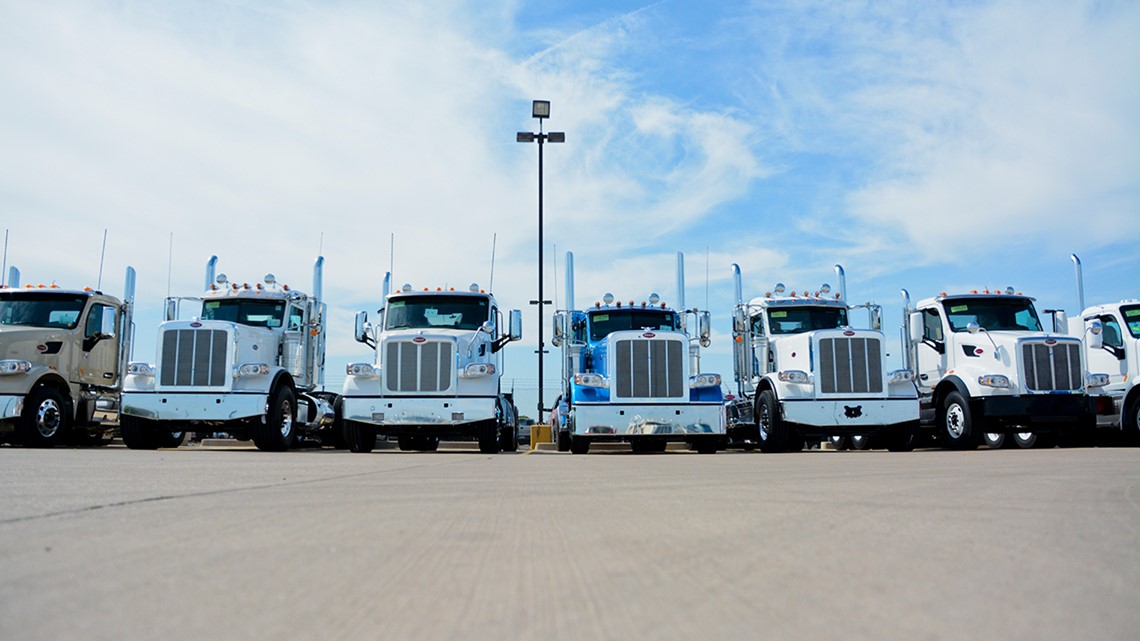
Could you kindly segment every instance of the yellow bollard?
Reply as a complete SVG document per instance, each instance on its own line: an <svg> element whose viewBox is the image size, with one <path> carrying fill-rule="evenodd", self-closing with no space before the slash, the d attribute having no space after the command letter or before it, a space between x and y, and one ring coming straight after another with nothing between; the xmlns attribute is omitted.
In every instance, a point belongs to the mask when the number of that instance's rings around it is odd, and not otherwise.
<svg viewBox="0 0 1140 641"><path fill-rule="evenodd" d="M530 443L530 449L533 450L537 449L539 443L549 443L553 442L551 428L549 424L536 424L531 426Z"/></svg>

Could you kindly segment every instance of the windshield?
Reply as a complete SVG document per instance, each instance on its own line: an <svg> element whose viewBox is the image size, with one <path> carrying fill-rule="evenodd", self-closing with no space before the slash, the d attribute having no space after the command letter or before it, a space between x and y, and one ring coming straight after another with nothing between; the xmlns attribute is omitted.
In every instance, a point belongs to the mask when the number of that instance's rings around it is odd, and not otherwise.
<svg viewBox="0 0 1140 641"><path fill-rule="evenodd" d="M234 322L240 324L250 326L276 328L282 326L286 304L283 300L227 299L204 301L202 319Z"/></svg>
<svg viewBox="0 0 1140 641"><path fill-rule="evenodd" d="M1133 338L1140 338L1140 305L1129 305L1120 307L1123 319Z"/></svg>
<svg viewBox="0 0 1140 641"><path fill-rule="evenodd" d="M4 325L75 329L87 299L86 295L66 294L9 292L0 294L0 325Z"/></svg>
<svg viewBox="0 0 1140 641"><path fill-rule="evenodd" d="M597 341L616 331L649 329L668 330L676 330L676 314L670 311L654 310L635 310L613 311L594 313L589 316L590 322L590 341Z"/></svg>
<svg viewBox="0 0 1140 641"><path fill-rule="evenodd" d="M487 298L467 296L421 296L389 301L385 317L386 329L441 329L477 330L490 319L490 303Z"/></svg>
<svg viewBox="0 0 1140 641"><path fill-rule="evenodd" d="M957 332L967 331L967 323L974 322L988 331L1042 331L1041 325L1031 299L1012 297L1006 298L987 298L947 300L943 302L952 331Z"/></svg>
<svg viewBox="0 0 1140 641"><path fill-rule="evenodd" d="M847 309L840 307L828 307L807 306L788 308L772 309L768 310L770 331L771 335L796 334L814 330L833 329L847 326Z"/></svg>

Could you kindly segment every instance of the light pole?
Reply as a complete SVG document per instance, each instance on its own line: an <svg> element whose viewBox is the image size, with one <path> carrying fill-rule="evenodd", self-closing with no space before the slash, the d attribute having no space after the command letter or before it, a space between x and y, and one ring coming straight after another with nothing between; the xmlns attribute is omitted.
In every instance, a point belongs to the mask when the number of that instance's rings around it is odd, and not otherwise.
<svg viewBox="0 0 1140 641"><path fill-rule="evenodd" d="M537 305L538 311L538 411L537 423L543 423L544 402L543 385L543 358L544 354L543 321L543 306L552 302L544 299L543 286L543 147L545 142L558 143L566 142L564 132L542 133L542 121L550 116L550 102L545 100L533 100L532 105L532 117L539 120L539 132L517 132L516 141L522 143L538 142L538 299L530 301L530 304Z"/></svg>

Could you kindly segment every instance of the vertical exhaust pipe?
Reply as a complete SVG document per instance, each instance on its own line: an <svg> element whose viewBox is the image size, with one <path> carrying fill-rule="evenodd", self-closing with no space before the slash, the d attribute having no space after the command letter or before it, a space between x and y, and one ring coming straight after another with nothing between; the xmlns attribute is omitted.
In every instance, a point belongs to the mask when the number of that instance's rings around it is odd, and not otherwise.
<svg viewBox="0 0 1140 641"><path fill-rule="evenodd" d="M917 348L910 344L910 314L912 310L911 299L908 290L902 288L900 292L903 302L903 314L901 330L901 344L903 348L905 362L904 367L913 371L918 363L912 350Z"/></svg>
<svg viewBox="0 0 1140 641"><path fill-rule="evenodd" d="M567 251L565 258L565 269L566 273L565 280L565 308L572 311L576 309L574 295L574 261L573 252Z"/></svg>
<svg viewBox="0 0 1140 641"><path fill-rule="evenodd" d="M731 266L733 281L735 301L737 305L742 305L743 303L742 281L741 272L738 264L734 263Z"/></svg>
<svg viewBox="0 0 1140 641"><path fill-rule="evenodd" d="M834 268L838 282L839 294L842 301L846 303L847 299L846 290L846 281L844 268L839 264L835 264Z"/></svg>
<svg viewBox="0 0 1140 641"><path fill-rule="evenodd" d="M9 267L8 272L7 286L10 288L18 288L20 284L20 276L21 278L20 270L14 265Z"/></svg>
<svg viewBox="0 0 1140 641"><path fill-rule="evenodd" d="M1074 263L1078 302L1077 315L1083 314L1085 307L1085 301L1083 281L1083 275L1082 262L1075 253L1071 255L1071 259Z"/></svg>
<svg viewBox="0 0 1140 641"><path fill-rule="evenodd" d="M312 297L319 301L323 299L323 268L324 256L318 256L314 263L313 272L313 276Z"/></svg>
<svg viewBox="0 0 1140 641"><path fill-rule="evenodd" d="M677 254L676 283L678 299L678 308L682 311L686 309L684 282L684 257L683 252L678 251Z"/></svg>
<svg viewBox="0 0 1140 641"><path fill-rule="evenodd" d="M215 254L207 260L205 271L205 281L204 290L209 290L210 286L214 283L216 274L216 265L218 258Z"/></svg>
<svg viewBox="0 0 1140 641"><path fill-rule="evenodd" d="M387 296L392 293L391 288L391 272L386 272L382 284L381 303L381 307L385 306Z"/></svg>

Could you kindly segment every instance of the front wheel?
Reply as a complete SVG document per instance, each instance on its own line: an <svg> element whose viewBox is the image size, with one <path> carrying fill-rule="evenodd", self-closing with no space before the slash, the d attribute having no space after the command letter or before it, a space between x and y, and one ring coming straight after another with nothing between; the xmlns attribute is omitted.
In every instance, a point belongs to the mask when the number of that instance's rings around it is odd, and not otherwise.
<svg viewBox="0 0 1140 641"><path fill-rule="evenodd" d="M517 452L519 447L518 432L517 426L513 426L509 424L505 424L500 427L499 439L502 451L507 452Z"/></svg>
<svg viewBox="0 0 1140 641"><path fill-rule="evenodd" d="M157 429L155 422L129 415L120 415L120 433L125 445L130 449L137 450L154 450L159 448L162 444L165 434Z"/></svg>
<svg viewBox="0 0 1140 641"><path fill-rule="evenodd" d="M345 432L348 448L351 452L358 453L370 453L374 448L376 443L377 431L375 426L356 422L351 422L345 421Z"/></svg>
<svg viewBox="0 0 1140 641"><path fill-rule="evenodd" d="M1126 444L1133 445L1140 445L1140 395L1134 394L1132 398L1124 405L1124 410L1121 416L1121 425L1123 440Z"/></svg>
<svg viewBox="0 0 1140 641"><path fill-rule="evenodd" d="M569 430L557 430L555 438L556 444L556 448L558 452L566 452L570 451L571 440Z"/></svg>
<svg viewBox="0 0 1140 641"><path fill-rule="evenodd" d="M763 390L756 398L754 414L757 424L761 451L767 453L785 452L788 448L789 434L788 425L781 419L776 398L772 390Z"/></svg>
<svg viewBox="0 0 1140 641"><path fill-rule="evenodd" d="M25 399L23 413L16 429L18 437L25 447L50 448L60 443L70 427L70 418L64 396L54 388L41 385L33 389Z"/></svg>
<svg viewBox="0 0 1140 641"><path fill-rule="evenodd" d="M953 391L948 394L942 405L940 420L941 434L944 446L950 449L961 450L975 449L978 445L979 437L974 425L971 411L968 403L959 392Z"/></svg>
<svg viewBox="0 0 1140 641"><path fill-rule="evenodd" d="M295 396L292 388L287 385L281 385L272 395L264 422L253 424L251 431L252 439L259 450L266 451L286 451L292 447L296 438L295 427Z"/></svg>

